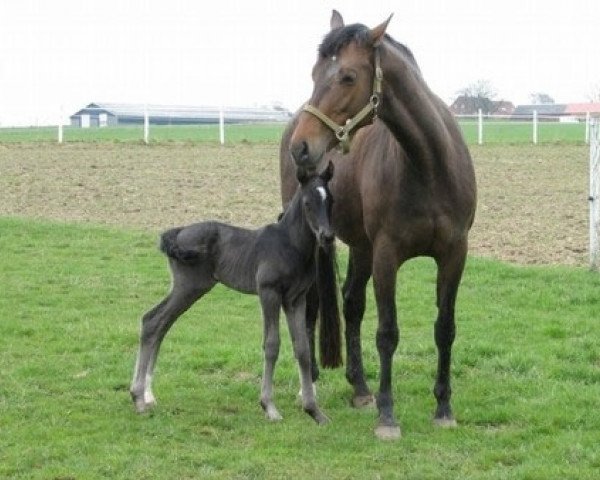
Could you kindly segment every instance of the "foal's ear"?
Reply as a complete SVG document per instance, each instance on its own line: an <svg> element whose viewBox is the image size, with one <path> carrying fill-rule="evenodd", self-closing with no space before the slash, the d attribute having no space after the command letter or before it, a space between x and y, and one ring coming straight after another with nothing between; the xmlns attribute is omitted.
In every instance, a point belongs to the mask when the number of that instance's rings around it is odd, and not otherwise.
<svg viewBox="0 0 600 480"><path fill-rule="evenodd" d="M383 39L388 25L390 21L393 16L393 12L385 21L370 31L370 36L374 47L376 47L380 44Z"/></svg>
<svg viewBox="0 0 600 480"><path fill-rule="evenodd" d="M320 176L323 181L327 183L330 181L333 176L334 170L334 166L331 160L330 160L326 169L322 172Z"/></svg>
<svg viewBox="0 0 600 480"><path fill-rule="evenodd" d="M330 23L331 30L336 30L334 29L340 28L344 26L344 21L341 15L337 10L333 9L331 18Z"/></svg>
<svg viewBox="0 0 600 480"><path fill-rule="evenodd" d="M296 170L296 176L299 183L303 185L307 181L309 176L308 173L307 169L302 167L297 167Z"/></svg>

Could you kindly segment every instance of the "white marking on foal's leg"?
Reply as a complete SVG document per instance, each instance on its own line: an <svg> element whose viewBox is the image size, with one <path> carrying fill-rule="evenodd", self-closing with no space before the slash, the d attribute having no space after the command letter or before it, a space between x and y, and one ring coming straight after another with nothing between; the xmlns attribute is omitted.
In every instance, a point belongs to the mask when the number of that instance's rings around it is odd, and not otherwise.
<svg viewBox="0 0 600 480"><path fill-rule="evenodd" d="M300 398L301 400L303 391L302 386L302 374L299 367L298 368L299 378L300 384L300 388L298 394L299 400ZM313 396L316 398L317 394L316 385L317 384L313 382L312 385ZM321 188L323 187L318 187Z"/></svg>
<svg viewBox="0 0 600 480"><path fill-rule="evenodd" d="M145 381L144 396L144 400L145 404L150 406L156 404L156 400L152 392L152 386L151 388L152 380L152 375L150 374L146 374Z"/></svg>

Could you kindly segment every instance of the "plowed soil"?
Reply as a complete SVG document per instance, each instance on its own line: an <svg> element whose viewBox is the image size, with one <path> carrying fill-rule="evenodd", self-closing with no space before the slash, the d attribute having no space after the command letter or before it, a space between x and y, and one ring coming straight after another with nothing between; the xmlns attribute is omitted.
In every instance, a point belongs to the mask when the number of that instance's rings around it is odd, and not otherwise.
<svg viewBox="0 0 600 480"><path fill-rule="evenodd" d="M210 144L163 144L147 146L135 144L78 143L65 145L31 144L0 145L0 215L104 224L154 231L206 219L215 219L246 226L257 226L273 221L280 211L278 165L278 144L238 144L224 147ZM588 258L588 147L571 145L519 146L476 146L471 149L478 180L479 198L478 211L470 239L472 254L526 264L553 264L586 265Z"/></svg>

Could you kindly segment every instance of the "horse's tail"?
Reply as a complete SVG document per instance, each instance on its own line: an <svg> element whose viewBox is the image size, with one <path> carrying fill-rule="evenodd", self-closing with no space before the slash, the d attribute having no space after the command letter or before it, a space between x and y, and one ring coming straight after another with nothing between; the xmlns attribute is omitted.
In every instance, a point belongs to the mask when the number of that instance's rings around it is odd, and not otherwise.
<svg viewBox="0 0 600 480"><path fill-rule="evenodd" d="M183 229L183 227L167 230L161 235L160 242L160 250L170 258L180 261L180 262L190 264L195 263L200 260L200 252L195 250L182 249L178 243L177 238L179 234Z"/></svg>
<svg viewBox="0 0 600 480"><path fill-rule="evenodd" d="M317 286L319 297L320 323L319 338L319 345L321 365L325 368L335 368L339 367L343 364L341 350L341 338L340 317L338 305L337 280L336 275L336 257L334 245L332 243L331 247L326 250L320 247L317 250Z"/></svg>

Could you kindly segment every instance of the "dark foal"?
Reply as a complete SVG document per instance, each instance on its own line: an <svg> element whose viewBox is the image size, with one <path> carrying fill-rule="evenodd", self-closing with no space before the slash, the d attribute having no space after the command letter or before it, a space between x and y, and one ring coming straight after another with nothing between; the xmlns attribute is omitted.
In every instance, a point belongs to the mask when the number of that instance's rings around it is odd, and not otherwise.
<svg viewBox="0 0 600 480"><path fill-rule="evenodd" d="M310 100L290 123L282 141L281 150L282 197L285 204L292 197L295 183L293 172L297 167L318 168L321 164L333 161L337 173L329 186L336 200L332 217L336 236L350 247L349 265L343 293L347 355L346 376L353 389L353 405L371 404L373 398L364 373L361 344L361 324L365 308L367 282L372 276L378 317L376 342L380 363L379 391L376 400L380 416L375 434L381 438L398 438L401 433L394 414L392 390L392 359L400 338L395 300L397 271L404 262L418 256L431 256L437 264L437 317L434 334L438 357L434 394L437 402L433 421L440 426L456 425L451 406L450 362L455 332L455 303L468 249L468 234L474 218L476 203L476 182L471 158L458 126L447 106L427 86L412 53L385 33L388 21L372 29L360 24L347 25L335 10L331 19L331 31L324 37L313 72L314 88ZM344 155L332 149L339 144ZM315 311L309 304L308 313Z"/></svg>
<svg viewBox="0 0 600 480"><path fill-rule="evenodd" d="M215 222L203 222L165 232L161 239L161 249L168 257L173 280L170 294L143 317L140 338L140 346L130 392L138 412L142 412L156 403L151 388L152 376L160 345L164 337L177 318L219 282L242 293L258 294L260 300L264 323L264 366L260 402L269 420L282 419L273 401L273 374L280 346L279 315L282 306L285 313L300 371L302 400L303 409L318 423L322 424L328 421L317 405L311 376L311 351L305 323L306 295L315 278L315 253L317 246L324 249L331 248L334 236L330 221L332 202L328 184L333 174L333 164L329 165L322 174L305 173L304 169L298 169L299 188L278 223L268 225L258 230L250 230ZM340 335L339 324L328 329L334 334Z"/></svg>

